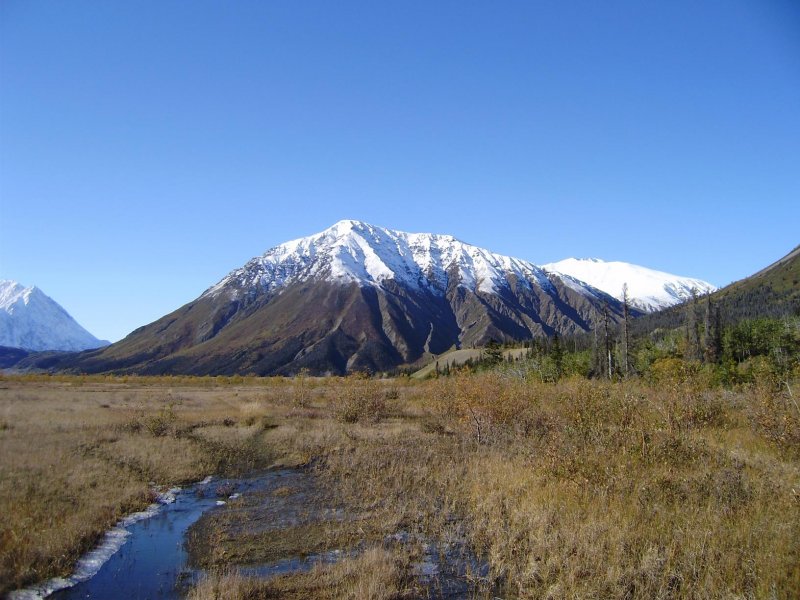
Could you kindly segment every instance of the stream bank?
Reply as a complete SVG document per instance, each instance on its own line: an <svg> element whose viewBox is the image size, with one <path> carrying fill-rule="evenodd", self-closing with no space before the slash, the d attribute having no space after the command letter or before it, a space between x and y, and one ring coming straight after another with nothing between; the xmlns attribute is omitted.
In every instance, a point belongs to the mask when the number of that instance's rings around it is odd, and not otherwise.
<svg viewBox="0 0 800 600"><path fill-rule="evenodd" d="M318 488L313 475L306 469L279 469L239 478L208 478L190 486L170 490L146 510L126 517L106 534L100 545L82 558L72 576L11 593L10 600L27 600L46 597L58 600L129 598L175 600L186 597L194 586L212 572L236 572L242 577L262 579L300 574L361 555L370 548L379 547L402 552L409 557L408 569L414 582L409 589L411 597L457 599L475 597L476 590L485 588L489 568L469 551L462 531L450 536L448 542L435 541L401 530L387 536L371 522L369 511L354 514Z"/></svg>

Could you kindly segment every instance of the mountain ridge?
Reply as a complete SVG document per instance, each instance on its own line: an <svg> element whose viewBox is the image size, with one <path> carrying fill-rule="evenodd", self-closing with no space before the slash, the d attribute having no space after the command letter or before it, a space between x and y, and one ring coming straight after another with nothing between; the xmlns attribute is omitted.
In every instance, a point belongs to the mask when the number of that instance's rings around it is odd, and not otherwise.
<svg viewBox="0 0 800 600"><path fill-rule="evenodd" d="M649 313L686 300L693 288L699 294L715 290L715 286L699 279L679 276L619 261L606 262L600 259L565 259L559 262L537 265L529 261L495 253L445 234L411 233L379 227L358 220L344 219L322 232L279 244L234 270L203 293L212 295L238 278L240 286L253 286L260 280L267 290L277 288L291 282L326 273L329 280L343 280L372 285L391 278L417 284L437 283L444 287L444 272L453 265L457 265L462 283L488 293L496 292L498 281L504 279L508 273L547 285L549 271L574 284L573 289L586 291L587 285L621 300L622 283L628 282L631 302L634 307ZM317 260L321 249L334 248L329 263L321 267ZM378 251L389 245L402 260L398 261ZM587 263L598 266L604 273L594 275L586 267Z"/></svg>
<svg viewBox="0 0 800 600"><path fill-rule="evenodd" d="M800 315L800 245L787 254L751 275L731 283L710 294L708 299L718 312L722 323L732 325L744 320L764 317L779 318L792 315ZM658 312L645 315L633 323L632 330L638 334L647 333L657 329L670 329L685 325L686 310L684 305L675 305Z"/></svg>
<svg viewBox="0 0 800 600"><path fill-rule="evenodd" d="M268 279L271 286L277 287L320 274L329 280L341 280L372 285L378 285L388 279L442 288L446 286L445 272L453 265L457 266L462 283L468 287L489 293L495 291L494 283L501 279L500 270L537 279L543 282L547 279L541 268L527 261L498 254L461 241L448 234L410 233L379 227L355 220L342 220L322 232L277 245L229 274L203 294L214 293L238 277L240 283L255 284L257 279Z"/></svg>
<svg viewBox="0 0 800 600"><path fill-rule="evenodd" d="M50 359L55 368L86 372L110 372L156 374L293 374L304 368L319 374L357 371L386 372L404 365L414 365L451 348L481 346L491 341L512 342L539 336L565 335L593 329L607 317L613 324L622 318L623 305L610 294L567 274L550 272L530 262L490 252L449 235L404 233L353 220L342 220L322 232L280 244L233 270L194 300L103 350Z"/></svg>
<svg viewBox="0 0 800 600"><path fill-rule="evenodd" d="M553 263L549 263L542 266L545 270L570 275L610 294L622 301L622 288L627 284L630 304L645 312L655 312L688 300L694 294L701 295L715 291L717 286L696 278L679 276L620 261L605 261L597 258L583 259L569 258Z"/></svg>

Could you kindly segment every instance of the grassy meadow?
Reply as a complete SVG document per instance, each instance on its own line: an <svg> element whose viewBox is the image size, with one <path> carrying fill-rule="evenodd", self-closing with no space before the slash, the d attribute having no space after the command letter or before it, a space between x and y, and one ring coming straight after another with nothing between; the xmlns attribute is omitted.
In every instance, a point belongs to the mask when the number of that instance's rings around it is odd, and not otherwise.
<svg viewBox="0 0 800 600"><path fill-rule="evenodd" d="M423 381L370 379L356 376L341 379L22 377L0 377L0 593L66 573L117 519L152 502L154 489L199 480L210 474L239 474L271 468L299 468L313 476L315 494L352 517L317 527L287 525L279 535L232 529L223 509L205 523L195 558L211 575L192 590L191 598L413 598L436 594L421 586L412 569L421 552L419 540L465 539L474 554L489 563L489 576L473 586L476 598L792 598L800 594L800 410L791 384L763 381L734 389L718 388L690 375L614 382L567 379L550 384L492 371ZM310 572L257 580L236 571L238 565L329 550L359 548L333 565L319 565ZM399 531L408 533L408 543L387 544Z"/></svg>

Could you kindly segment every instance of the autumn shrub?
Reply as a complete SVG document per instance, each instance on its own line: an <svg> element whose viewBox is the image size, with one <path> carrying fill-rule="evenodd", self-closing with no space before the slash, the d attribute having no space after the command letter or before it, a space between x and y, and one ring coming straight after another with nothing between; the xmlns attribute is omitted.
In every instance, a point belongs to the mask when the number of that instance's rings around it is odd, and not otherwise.
<svg viewBox="0 0 800 600"><path fill-rule="evenodd" d="M421 419L420 426L421 430L426 433L443 434L447 431L446 425L444 420L435 414L427 414Z"/></svg>
<svg viewBox="0 0 800 600"><path fill-rule="evenodd" d="M117 426L120 431L125 431L134 433L142 431L146 432L155 437L175 434L176 416L173 403L169 400L167 404L156 410L147 410L141 409L127 421Z"/></svg>
<svg viewBox="0 0 800 600"><path fill-rule="evenodd" d="M559 400L563 414L568 419L568 427L582 443L588 443L597 441L604 436L610 420L610 413L612 408L610 398L610 387L602 382L595 385L582 378L574 378L567 381L560 387Z"/></svg>
<svg viewBox="0 0 800 600"><path fill-rule="evenodd" d="M688 379L681 382L674 382L655 387L650 395L654 400L653 404L661 418L661 425L671 432L682 431L703 427L720 426L725 422L725 408L721 390L711 390L697 384L696 380Z"/></svg>
<svg viewBox="0 0 800 600"><path fill-rule="evenodd" d="M762 455L757 461L741 459L742 451L718 446L718 440L745 440L736 413L739 405L719 390L706 388L689 374L666 385L652 386L633 381L617 383L566 379L555 385L535 383L529 412L537 425L512 442L478 446L466 470L465 503L472 518L473 543L485 554L508 597L533 598L556 597L759 597L774 589L779 597L790 597L800 572L792 561L798 547L793 539L797 530L787 512L797 515L797 500L785 494L797 480L795 470L781 471L775 461ZM762 398L763 412L780 415L769 426L781 440L787 439L786 414L788 394L773 395ZM769 531L769 536L752 534Z"/></svg>
<svg viewBox="0 0 800 600"><path fill-rule="evenodd" d="M657 385L668 385L684 381L696 370L697 366L685 360L679 358L669 357L656 359L650 366L648 373L650 381Z"/></svg>
<svg viewBox="0 0 800 600"><path fill-rule="evenodd" d="M372 423L380 422L390 414L390 403L380 382L362 374L353 374L344 379L337 390L338 396L333 401L333 411L336 419L341 422L348 423L355 423L359 422Z"/></svg>
<svg viewBox="0 0 800 600"><path fill-rule="evenodd" d="M312 388L309 376L309 371L306 369L302 369L292 380L291 395L292 404L297 407L305 408L310 407L312 395Z"/></svg>
<svg viewBox="0 0 800 600"><path fill-rule="evenodd" d="M748 392L751 422L755 430L781 450L796 455L800 454L800 409L790 390L786 390L766 383L761 383L750 388Z"/></svg>
<svg viewBox="0 0 800 600"><path fill-rule="evenodd" d="M497 372L485 372L472 375L462 371L454 376L434 381L429 405L431 421L437 422L454 430L465 433L478 443L489 443L497 440L504 435L525 434L532 423L534 400L532 394L534 388L518 378L507 378Z"/></svg>

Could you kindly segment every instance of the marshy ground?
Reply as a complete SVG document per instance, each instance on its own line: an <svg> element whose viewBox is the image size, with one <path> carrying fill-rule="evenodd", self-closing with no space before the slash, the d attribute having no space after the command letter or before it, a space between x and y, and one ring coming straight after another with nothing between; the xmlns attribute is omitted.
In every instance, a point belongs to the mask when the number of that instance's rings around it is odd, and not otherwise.
<svg viewBox="0 0 800 600"><path fill-rule="evenodd" d="M342 379L4 377L0 387L0 593L68 572L119 518L152 502L153 489L197 481L209 475L243 477L271 471L270 484L232 499L197 522L188 534L189 568L207 573L189 593L194 599L223 598L630 597L796 597L800 587L800 414L787 389L767 382L736 390L717 389L689 377L615 383L570 380L549 384L489 373L426 381Z"/></svg>

